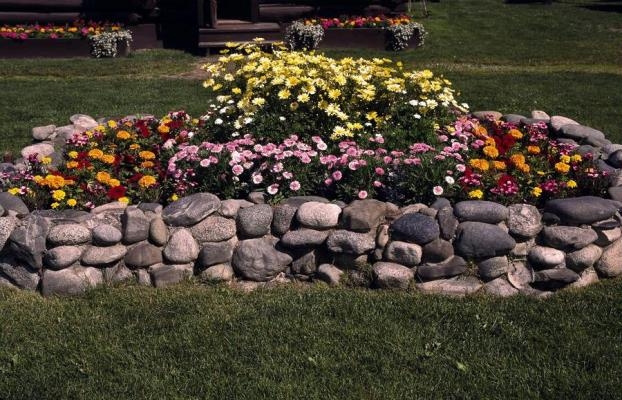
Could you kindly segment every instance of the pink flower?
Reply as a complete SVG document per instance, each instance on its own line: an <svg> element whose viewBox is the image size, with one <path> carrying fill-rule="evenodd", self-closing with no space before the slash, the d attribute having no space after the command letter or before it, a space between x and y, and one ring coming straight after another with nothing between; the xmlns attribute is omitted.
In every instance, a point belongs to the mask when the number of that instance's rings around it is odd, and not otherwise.
<svg viewBox="0 0 622 400"><path fill-rule="evenodd" d="M291 172L286 171L282 173L282 175L284 178L289 180L290 179L294 176L293 175Z"/></svg>
<svg viewBox="0 0 622 400"><path fill-rule="evenodd" d="M252 179L253 183L256 184L260 184L263 180L263 176L261 174L257 173L255 174L253 174Z"/></svg>
<svg viewBox="0 0 622 400"><path fill-rule="evenodd" d="M267 188L267 192L271 195L275 195L278 192L279 186L278 184L272 184Z"/></svg>
<svg viewBox="0 0 622 400"><path fill-rule="evenodd" d="M342 179L342 172L338 170L332 173L332 178L336 181L338 181Z"/></svg>
<svg viewBox="0 0 622 400"><path fill-rule="evenodd" d="M241 165L237 164L232 167L232 172L237 176L241 175L244 171L244 169Z"/></svg>
<svg viewBox="0 0 622 400"><path fill-rule="evenodd" d="M373 182L374 187L381 187L384 185L381 182L376 180L376 181Z"/></svg>
<svg viewBox="0 0 622 400"><path fill-rule="evenodd" d="M289 188L293 191L298 191L301 187L299 181L295 180L290 183Z"/></svg>
<svg viewBox="0 0 622 400"><path fill-rule="evenodd" d="M377 175L381 176L385 174L385 173L384 169L380 167L376 167L375 172Z"/></svg>
<svg viewBox="0 0 622 400"><path fill-rule="evenodd" d="M202 159L199 164L200 164L200 166L205 168L210 166L211 162L209 158L205 158L207 159Z"/></svg>
<svg viewBox="0 0 622 400"><path fill-rule="evenodd" d="M326 143L322 142L317 143L317 146L316 146L318 150L322 151L327 149L327 147Z"/></svg>
<svg viewBox="0 0 622 400"><path fill-rule="evenodd" d="M442 187L440 186L435 186L433 189L433 194L437 196L438 196L442 195L444 191Z"/></svg>
<svg viewBox="0 0 622 400"><path fill-rule="evenodd" d="M368 192L363 190L362 190L358 192L358 198L360 199L364 199L368 197Z"/></svg>
<svg viewBox="0 0 622 400"><path fill-rule="evenodd" d="M326 186L330 186L333 182L334 181L330 178L327 178L324 182Z"/></svg>
<svg viewBox="0 0 622 400"><path fill-rule="evenodd" d="M456 166L456 170L459 172L464 172L466 170L466 166L463 164L457 164Z"/></svg>
<svg viewBox="0 0 622 400"><path fill-rule="evenodd" d="M359 162L355 160L356 161L352 161L348 164L348 168L351 170L355 171L357 170L359 166Z"/></svg>

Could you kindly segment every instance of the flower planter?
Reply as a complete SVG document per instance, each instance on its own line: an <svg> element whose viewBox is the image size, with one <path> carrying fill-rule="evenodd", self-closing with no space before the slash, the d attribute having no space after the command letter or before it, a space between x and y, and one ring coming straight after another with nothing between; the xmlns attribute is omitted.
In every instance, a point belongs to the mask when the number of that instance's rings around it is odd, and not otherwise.
<svg viewBox="0 0 622 400"><path fill-rule="evenodd" d="M7 39L5 40L0 40L0 58L31 58L35 57L46 58L91 57L91 48L90 41L86 39L39 39L11 40ZM118 47L117 56L128 56L130 49L123 40L117 44Z"/></svg>
<svg viewBox="0 0 622 400"><path fill-rule="evenodd" d="M354 48L366 48L376 50L387 50L387 31L383 28L357 28L353 29L341 28L331 28L325 30L323 38L319 45L320 49L333 48L341 48L345 49ZM418 35L414 35L409 41L408 48L416 48L419 44L419 39Z"/></svg>

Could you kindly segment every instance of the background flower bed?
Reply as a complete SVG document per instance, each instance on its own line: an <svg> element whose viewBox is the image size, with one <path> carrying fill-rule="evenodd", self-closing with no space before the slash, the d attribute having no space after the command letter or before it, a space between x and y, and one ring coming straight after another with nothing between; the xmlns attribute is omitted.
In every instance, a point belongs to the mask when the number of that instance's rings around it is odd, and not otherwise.
<svg viewBox="0 0 622 400"><path fill-rule="evenodd" d="M21 152L27 160L20 169L2 173L2 187L35 208L92 208L109 201L132 203L155 200L165 203L195 192L210 192L226 198L242 198L254 191L265 191L273 203L291 195L314 194L345 201L370 198L402 204L433 201L437 196L459 199L490 199L506 204L518 202L541 204L547 199L585 194L603 195L608 183L589 153L575 154L576 145L552 140L547 124L540 121L501 121L485 115L477 119L464 117L465 107L456 102L449 81L435 77L431 71L404 71L402 66L387 59L333 60L320 54L282 51L264 52L257 45L242 46L205 69L210 76L203 85L217 98L208 113L195 120L183 112L173 112L160 120L154 118L111 120L101 124L87 118L82 133L68 132L62 156L49 157L55 149L36 147Z"/></svg>

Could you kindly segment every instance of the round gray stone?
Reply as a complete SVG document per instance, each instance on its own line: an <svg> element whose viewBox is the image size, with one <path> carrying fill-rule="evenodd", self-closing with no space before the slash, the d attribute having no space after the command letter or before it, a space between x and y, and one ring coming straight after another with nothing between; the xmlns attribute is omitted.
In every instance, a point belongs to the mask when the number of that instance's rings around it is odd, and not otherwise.
<svg viewBox="0 0 622 400"><path fill-rule="evenodd" d="M13 231L17 225L18 221L15 217L0 217L0 249L3 249L7 241L11 235Z"/></svg>
<svg viewBox="0 0 622 400"><path fill-rule="evenodd" d="M477 263L478 268L478 272L481 279L488 281L499 277L505 274L509 271L511 267L510 262L506 256L502 256L498 257L492 257L481 261Z"/></svg>
<svg viewBox="0 0 622 400"><path fill-rule="evenodd" d="M291 228L292 222L297 211L297 207L287 204L280 204L274 208L273 213L272 230L273 234L279 236L283 236Z"/></svg>
<svg viewBox="0 0 622 400"><path fill-rule="evenodd" d="M482 283L474 277L468 277L464 279L458 279L454 278L450 279L436 280L416 284L416 288L423 293L440 294L457 297L461 297L473 294L482 288Z"/></svg>
<svg viewBox="0 0 622 400"><path fill-rule="evenodd" d="M392 237L396 239L423 245L437 239L440 235L440 228L434 218L417 213L410 213L400 217L392 223L390 228Z"/></svg>
<svg viewBox="0 0 622 400"><path fill-rule="evenodd" d="M589 140L604 140L605 136L602 132L590 127L574 124L566 124L561 127L559 132L564 136L574 139L578 141Z"/></svg>
<svg viewBox="0 0 622 400"><path fill-rule="evenodd" d="M230 263L232 258L234 249L238 242L237 237L233 237L227 241L217 242L210 242L204 243L197 258L197 265L201 268L203 268L218 264Z"/></svg>
<svg viewBox="0 0 622 400"><path fill-rule="evenodd" d="M190 230L195 239L201 243L208 242L218 242L227 240L236 235L236 220L215 215L212 215L190 228Z"/></svg>
<svg viewBox="0 0 622 400"><path fill-rule="evenodd" d="M254 238L263 236L269 234L273 216L273 211L271 206L267 204L258 204L250 207L239 210L236 219L236 225L239 236L246 238Z"/></svg>
<svg viewBox="0 0 622 400"><path fill-rule="evenodd" d="M593 243L601 247L605 247L611 244L617 240L622 236L622 228L614 228L612 229L605 229L603 230L599 229L595 229L598 236L598 239Z"/></svg>
<svg viewBox="0 0 622 400"><path fill-rule="evenodd" d="M458 254L468 258L488 258L497 256L506 255L515 247L516 243L514 239L503 229L499 226L480 222L467 221L462 223L458 226L456 237L454 244L455 249Z"/></svg>
<svg viewBox="0 0 622 400"><path fill-rule="evenodd" d="M603 253L603 249L597 245L591 244L577 251L571 252L566 255L566 266L576 272L580 272L584 270L593 266L601 257Z"/></svg>
<svg viewBox="0 0 622 400"><path fill-rule="evenodd" d="M232 262L234 269L238 275L245 279L258 282L268 281L276 277L279 273L283 272L292 261L292 257L285 253L279 251L274 248L275 240L267 237L240 241L234 252Z"/></svg>
<svg viewBox="0 0 622 400"><path fill-rule="evenodd" d="M382 222L387 211L386 203L373 199L366 199L364 200L355 200L343 209L342 225L344 229L360 232L368 232L376 229L378 225Z"/></svg>
<svg viewBox="0 0 622 400"><path fill-rule="evenodd" d="M70 266L78 261L82 255L83 249L79 247L71 246L59 246L47 251L44 257L44 266L49 269L58 270L69 267Z"/></svg>
<svg viewBox="0 0 622 400"><path fill-rule="evenodd" d="M417 265L421 262L422 254L422 249L419 245L411 243L399 241L390 241L384 251L384 259L396 263L410 267L413 267Z"/></svg>
<svg viewBox="0 0 622 400"><path fill-rule="evenodd" d="M463 274L467 269L467 263L462 257L454 256L440 263L427 263L422 265L417 268L417 277L422 280L430 280L449 277Z"/></svg>
<svg viewBox="0 0 622 400"><path fill-rule="evenodd" d="M130 206L125 209L121 218L123 234L123 239L124 243L129 244L136 243L142 241L147 240L149 236L150 220L141 209L135 206Z"/></svg>
<svg viewBox="0 0 622 400"><path fill-rule="evenodd" d="M233 280L234 275L234 271L232 266L228 263L224 263L211 266L200 273L200 279L205 282L215 283L222 282L228 282Z"/></svg>
<svg viewBox="0 0 622 400"><path fill-rule="evenodd" d="M163 261L162 252L160 248L149 243L143 242L129 249L124 259L127 266L131 268L145 268Z"/></svg>
<svg viewBox="0 0 622 400"><path fill-rule="evenodd" d="M311 201L302 204L298 209L296 216L297 220L304 226L314 229L322 229L333 228L337 226L339 222L339 217L342 211L338 205L334 204Z"/></svg>
<svg viewBox="0 0 622 400"><path fill-rule="evenodd" d="M497 111L487 110L483 110L485 111L475 111L470 114L475 118L481 120L479 121L496 120L500 120L503 115L503 114Z"/></svg>
<svg viewBox="0 0 622 400"><path fill-rule="evenodd" d="M562 250L577 250L583 248L597 240L598 236L594 230L590 228L586 228L566 226L554 226L550 227L545 227L542 231L541 237L543 241L543 243L551 247Z"/></svg>
<svg viewBox="0 0 622 400"><path fill-rule="evenodd" d="M182 282L182 281L190 279L193 275L193 264L177 264L171 265L159 263L154 265L149 268L149 273L154 286L160 288L165 287Z"/></svg>
<svg viewBox="0 0 622 400"><path fill-rule="evenodd" d="M0 192L0 206L4 210L3 214L7 211L14 211L18 217L22 217L29 214L29 209L20 197L11 194L7 192Z"/></svg>
<svg viewBox="0 0 622 400"><path fill-rule="evenodd" d="M340 283L343 275L343 271L333 265L329 264L323 264L318 267L315 276L316 278L325 282L331 286L338 286Z"/></svg>
<svg viewBox="0 0 622 400"><path fill-rule="evenodd" d="M553 131L555 132L559 132L564 125L579 125L579 123L569 118L562 116L552 116L549 124Z"/></svg>
<svg viewBox="0 0 622 400"><path fill-rule="evenodd" d="M439 238L430 242L423 246L423 252L422 261L428 263L438 263L443 261L454 255L453 245L448 241Z"/></svg>
<svg viewBox="0 0 622 400"><path fill-rule="evenodd" d="M537 208L533 206L525 204L514 204L508 207L509 212L507 224L511 235L526 239L536 237L542 228L541 215Z"/></svg>
<svg viewBox="0 0 622 400"><path fill-rule="evenodd" d="M161 246L165 245L168 239L168 228L161 217L158 216L151 220L149 227L149 238L150 242L157 246Z"/></svg>
<svg viewBox="0 0 622 400"><path fill-rule="evenodd" d="M535 272L534 277L534 281L532 284L536 289L545 290L556 290L566 286L578 280L579 276L577 273L567 268L557 268L553 269L549 269Z"/></svg>
<svg viewBox="0 0 622 400"><path fill-rule="evenodd" d="M24 159L28 159L29 156L37 154L38 158L40 159L44 157L52 155L54 152L54 148L52 144L46 143L39 143L31 145L24 147L21 151L21 155Z"/></svg>
<svg viewBox="0 0 622 400"><path fill-rule="evenodd" d="M302 229L290 231L283 235L280 242L283 246L292 248L303 247L315 247L324 243L330 233L329 231L320 231L309 229Z"/></svg>
<svg viewBox="0 0 622 400"><path fill-rule="evenodd" d="M38 273L25 266L19 265L19 263L14 260L3 260L0 264L0 277L5 279L15 286L21 289L31 291L36 291L39 284L40 278Z"/></svg>
<svg viewBox="0 0 622 400"><path fill-rule="evenodd" d="M220 208L220 201L217 196L209 193L196 193L173 202L163 209L162 216L165 223L172 226L191 226L196 224L216 211Z"/></svg>
<svg viewBox="0 0 622 400"><path fill-rule="evenodd" d="M92 235L93 243L99 246L112 246L118 243L122 240L122 234L120 230L111 225L103 224L95 226L92 231Z"/></svg>
<svg viewBox="0 0 622 400"><path fill-rule="evenodd" d="M379 262L374 264L372 272L375 286L382 289L407 289L413 280L414 278L414 272L409 268L399 264L387 262Z"/></svg>
<svg viewBox="0 0 622 400"><path fill-rule="evenodd" d="M450 240L454 238L456 230L459 224L458 219L454 216L453 208L449 207L446 207L439 210L436 217L439 225L442 238L446 240Z"/></svg>
<svg viewBox="0 0 622 400"><path fill-rule="evenodd" d="M47 237L48 242L53 246L74 245L84 244L91 241L91 231L83 225L69 223L71 224L65 224L57 225L51 228Z"/></svg>
<svg viewBox="0 0 622 400"><path fill-rule="evenodd" d="M32 135L33 139L40 141L43 141L47 139L54 134L54 133L56 129L56 125L48 125L44 126L40 126L32 128Z"/></svg>
<svg viewBox="0 0 622 400"><path fill-rule="evenodd" d="M549 269L558 266L564 266L565 260L565 253L561 251L554 248L541 246L535 246L530 249L527 258L531 266L535 269Z"/></svg>
<svg viewBox="0 0 622 400"><path fill-rule="evenodd" d="M485 284L482 288L483 292L489 295L497 297L510 297L519 294L519 291L510 284L506 279L502 278L497 278Z"/></svg>
<svg viewBox="0 0 622 400"><path fill-rule="evenodd" d="M164 257L170 262L174 264L184 264L193 262L197 259L200 249L196 241L193 237L191 232L188 229L182 228L175 231L171 236L167 244L164 248L163 253Z"/></svg>
<svg viewBox="0 0 622 400"><path fill-rule="evenodd" d="M460 221L475 221L495 224L507 220L508 216L508 208L500 204L494 202L478 200L460 201L454 207L454 213Z"/></svg>
<svg viewBox="0 0 622 400"><path fill-rule="evenodd" d="M82 255L81 259L82 265L102 266L116 262L122 259L127 254L127 248L121 244L116 244L116 245L104 247L92 246L86 249Z"/></svg>
<svg viewBox="0 0 622 400"><path fill-rule="evenodd" d="M12 232L10 238L10 247L13 254L33 269L40 270L43 265L42 259L46 248L46 239L50 225L44 217L34 214L30 214L22 219L19 225Z"/></svg>
<svg viewBox="0 0 622 400"><path fill-rule="evenodd" d="M373 237L365 233L360 233L344 230L334 230L327 239L326 245L329 250L335 253L345 253L355 255L360 255L372 251L375 247L375 241Z"/></svg>
<svg viewBox="0 0 622 400"><path fill-rule="evenodd" d="M607 163L615 168L622 168L622 150L617 150L610 154L607 159Z"/></svg>
<svg viewBox="0 0 622 400"><path fill-rule="evenodd" d="M622 253L622 239L621 238L603 250L603 253L600 259L595 266L596 271L601 275L608 278L616 277L622 274Z"/></svg>

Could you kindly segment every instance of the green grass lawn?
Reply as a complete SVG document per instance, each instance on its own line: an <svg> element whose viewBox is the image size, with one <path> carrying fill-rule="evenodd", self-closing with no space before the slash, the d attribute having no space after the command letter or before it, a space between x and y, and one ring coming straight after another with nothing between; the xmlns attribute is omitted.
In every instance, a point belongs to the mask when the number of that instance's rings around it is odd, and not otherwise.
<svg viewBox="0 0 622 400"><path fill-rule="evenodd" d="M289 288L243 294L229 289L188 285L162 290L132 287L104 288L76 298L42 298L37 294L0 290L0 399L132 399L259 398L446 399L569 398L622 399L622 282L619 278L579 292L566 292L545 301L527 298L493 299L478 296L461 300L409 293ZM534 109L565 115L604 131L613 141L622 142L622 19L619 12L597 11L595 7L622 5L619 1L564 1L551 4L506 4L500 0L445 0L428 4L432 16L421 21L430 33L423 49L395 54L354 51L329 53L336 56L393 56L415 69L429 68L448 77L471 108L527 113ZM0 60L0 150L17 151L30 141L30 128L41 124L66 124L70 115L83 112L99 118L149 112L159 116L179 108L199 116L209 102L195 69L203 61L176 51L139 52L130 58L114 60Z"/></svg>

